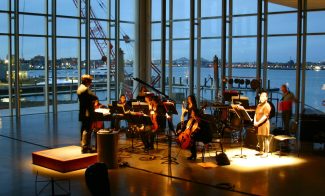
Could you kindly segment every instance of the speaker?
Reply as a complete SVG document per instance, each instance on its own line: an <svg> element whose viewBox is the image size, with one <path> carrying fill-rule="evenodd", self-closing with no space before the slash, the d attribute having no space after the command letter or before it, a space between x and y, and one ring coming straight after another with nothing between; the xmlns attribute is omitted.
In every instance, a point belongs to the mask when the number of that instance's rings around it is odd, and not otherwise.
<svg viewBox="0 0 325 196"><path fill-rule="evenodd" d="M223 151L222 153L220 153L216 155L216 159L217 165L222 166L226 165L230 165L230 162L227 156Z"/></svg>
<svg viewBox="0 0 325 196"><path fill-rule="evenodd" d="M245 143L244 146L248 148L254 149L255 150L257 146L258 141L257 139L256 132L254 128L247 128L246 131Z"/></svg>

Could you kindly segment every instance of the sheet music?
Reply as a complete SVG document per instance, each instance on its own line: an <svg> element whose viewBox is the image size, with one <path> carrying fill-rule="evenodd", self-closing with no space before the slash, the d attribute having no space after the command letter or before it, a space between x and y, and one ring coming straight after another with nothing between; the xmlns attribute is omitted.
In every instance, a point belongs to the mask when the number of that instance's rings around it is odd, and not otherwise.
<svg viewBox="0 0 325 196"><path fill-rule="evenodd" d="M231 104L231 106L234 110L236 114L237 114L240 119L244 120L248 120L252 122L253 120L249 115L243 106L234 104Z"/></svg>
<svg viewBox="0 0 325 196"><path fill-rule="evenodd" d="M106 108L99 108L94 110L96 111L94 112L101 113L105 116L106 115L110 115L110 110Z"/></svg>

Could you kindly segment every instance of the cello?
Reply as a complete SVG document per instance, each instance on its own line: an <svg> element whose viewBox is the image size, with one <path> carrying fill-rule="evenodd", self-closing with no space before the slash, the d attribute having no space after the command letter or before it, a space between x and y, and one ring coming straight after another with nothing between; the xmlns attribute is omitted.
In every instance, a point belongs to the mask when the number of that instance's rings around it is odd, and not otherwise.
<svg viewBox="0 0 325 196"><path fill-rule="evenodd" d="M192 144L192 137L191 139L192 134L196 132L199 128L198 123L198 121L193 118L191 118L187 123L185 131L181 132L178 137L178 141L182 149L186 149L190 147Z"/></svg>

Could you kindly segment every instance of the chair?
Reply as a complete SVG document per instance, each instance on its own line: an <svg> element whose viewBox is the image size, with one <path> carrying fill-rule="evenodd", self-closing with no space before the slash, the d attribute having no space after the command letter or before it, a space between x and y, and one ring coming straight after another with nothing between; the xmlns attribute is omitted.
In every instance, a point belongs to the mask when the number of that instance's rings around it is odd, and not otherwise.
<svg viewBox="0 0 325 196"><path fill-rule="evenodd" d="M206 161L205 160L205 155L206 151L208 151L210 157L210 148L211 150L213 146L219 145L220 149L222 150L219 150L219 148L216 148L216 156L218 152L223 152L223 144L222 146L223 133L222 133L224 125L220 122L222 121L217 120L215 116L206 114L203 117L208 124L208 126L204 128L206 128L210 133L211 139L212 140L207 143L202 142L203 141L198 141L196 145L200 145L202 150L202 162Z"/></svg>
<svg viewBox="0 0 325 196"><path fill-rule="evenodd" d="M298 123L296 122L292 122L290 126L290 130L288 135L277 135L273 137L273 140L275 140L275 142L273 142L273 145L276 145L278 143L280 148L279 149L279 156L280 158L282 151L283 153L283 147L285 142L287 142L289 146L291 141L294 142L295 146L295 149L297 153L297 154L299 158L299 152L297 139L296 139L295 135L297 131L298 127Z"/></svg>

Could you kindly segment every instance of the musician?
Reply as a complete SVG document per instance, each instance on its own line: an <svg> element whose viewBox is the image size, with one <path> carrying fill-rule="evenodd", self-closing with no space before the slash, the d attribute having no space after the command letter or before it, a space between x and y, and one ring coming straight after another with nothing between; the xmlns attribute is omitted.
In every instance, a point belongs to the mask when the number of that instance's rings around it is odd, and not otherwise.
<svg viewBox="0 0 325 196"><path fill-rule="evenodd" d="M184 116L188 115L188 121L192 116L192 110L198 110L197 102L195 96L193 95L189 95L187 98L187 105L185 109L184 107ZM183 112L183 107L182 109L182 114Z"/></svg>
<svg viewBox="0 0 325 196"><path fill-rule="evenodd" d="M194 95L189 95L187 98L187 102L186 107L184 101L182 107L181 121L177 126L176 131L177 129L177 134L178 134L183 131L184 131L185 127L184 124L185 126L187 122L192 116L191 117L193 109L194 110L198 110L196 99ZM187 114L187 120L184 120L184 119Z"/></svg>
<svg viewBox="0 0 325 196"><path fill-rule="evenodd" d="M282 113L282 119L284 127L284 130L287 132L289 132L290 120L291 120L292 112L292 106L296 99L294 95L291 91L290 92L288 88L285 83L281 86L281 90L283 94L283 95L281 99L280 106L279 110L280 109Z"/></svg>
<svg viewBox="0 0 325 196"><path fill-rule="evenodd" d="M148 103L150 112L150 117L152 124L153 125L144 125L142 129L140 131L140 135L142 142L143 142L145 151L147 151L151 149L154 149L154 141L155 135L159 127L158 124L157 120L159 99L155 96L151 97L153 96L151 94L147 94L147 96L145 96L145 101Z"/></svg>
<svg viewBox="0 0 325 196"><path fill-rule="evenodd" d="M130 106L127 104L127 100L125 95L123 94L121 94L118 103L117 101L118 106L119 106L123 107L123 111L128 111L130 110ZM111 120L111 128L113 128L117 130L121 129L120 128L120 121L123 120L123 116L119 117L116 117ZM124 114L120 114L118 115L122 115Z"/></svg>
<svg viewBox="0 0 325 196"><path fill-rule="evenodd" d="M260 152L256 156L263 155L264 152L268 153L269 151L269 140L268 140L270 132L270 126L269 117L271 109L271 107L268 102L267 103L268 97L267 92L261 92L259 102L259 104L257 105L254 117L254 127L257 128L257 132L258 146Z"/></svg>
<svg viewBox="0 0 325 196"><path fill-rule="evenodd" d="M192 109L191 111L190 118L187 122L186 127L186 129L190 129L191 138L190 147L191 156L186 158L189 160L196 160L197 156L197 151L196 142L199 141L203 141L201 142L206 143L212 138L207 138L208 134L207 132L208 130L206 126L203 124L208 124L201 119L200 111L197 109Z"/></svg>
<svg viewBox="0 0 325 196"><path fill-rule="evenodd" d="M145 98L148 92L149 92L147 88L145 86L141 86L138 96L137 95L137 100L140 101L145 101Z"/></svg>
<svg viewBox="0 0 325 196"><path fill-rule="evenodd" d="M92 83L93 77L90 75L86 74L81 77L81 85L78 87L77 92L78 97L79 101L79 122L80 120L82 124L81 127L81 141L82 153L89 153L93 152L90 145L91 139L92 130L91 127L93 120L92 118L94 113L94 101L99 99L98 98L91 90L90 87Z"/></svg>

